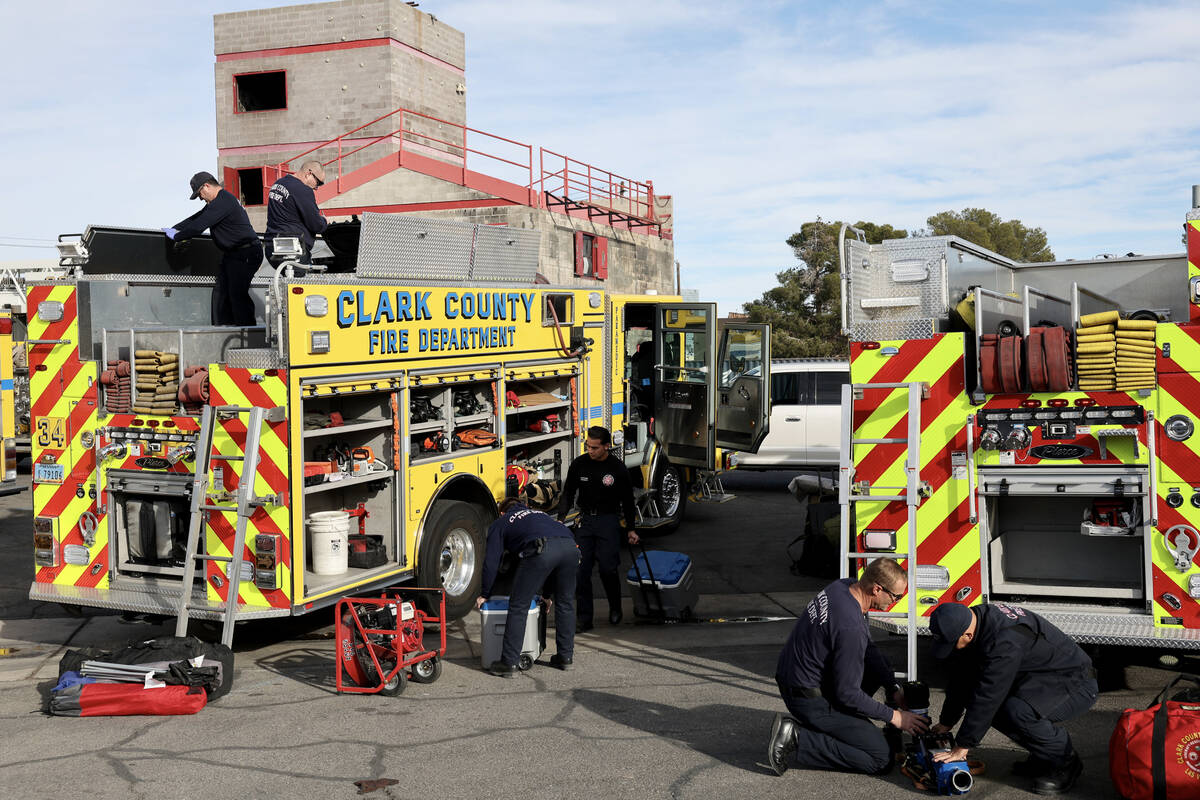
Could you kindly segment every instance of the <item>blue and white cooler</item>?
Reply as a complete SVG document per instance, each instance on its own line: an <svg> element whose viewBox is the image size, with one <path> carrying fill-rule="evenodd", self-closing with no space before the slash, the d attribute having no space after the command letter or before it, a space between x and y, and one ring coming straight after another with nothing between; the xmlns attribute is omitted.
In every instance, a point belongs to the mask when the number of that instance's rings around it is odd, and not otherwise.
<svg viewBox="0 0 1200 800"><path fill-rule="evenodd" d="M687 554L665 551L643 551L627 574L627 582L632 588L635 615L641 617L651 617L682 620L692 617L698 598L694 584L691 558Z"/></svg>
<svg viewBox="0 0 1200 800"><path fill-rule="evenodd" d="M510 599L506 596L491 596L480 608L482 619L481 635L482 665L485 669L501 657L503 641ZM545 618L541 611L539 598L535 596L531 601L529 609L518 667L522 670L528 670L541 654L544 648L545 638Z"/></svg>

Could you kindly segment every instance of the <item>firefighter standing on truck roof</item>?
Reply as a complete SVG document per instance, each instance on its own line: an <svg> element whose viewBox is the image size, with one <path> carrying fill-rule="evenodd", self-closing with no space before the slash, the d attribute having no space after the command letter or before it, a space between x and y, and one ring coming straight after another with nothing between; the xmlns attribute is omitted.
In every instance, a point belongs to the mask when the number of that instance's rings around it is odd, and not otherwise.
<svg viewBox="0 0 1200 800"><path fill-rule="evenodd" d="M1045 795L1063 794L1074 785L1083 768L1066 730L1058 724L1083 714L1095 704L1099 692L1091 660L1075 642L1047 620L1028 610L1002 604L982 604L972 608L950 601L935 608L930 619L935 658L947 659L951 681L935 733L948 731L965 711L965 717L956 739L956 749L935 756L935 760L965 760L969 749L978 745L989 727L993 727L1030 751L1030 757L1013 768L1016 773L1034 778L1033 792Z"/></svg>
<svg viewBox="0 0 1200 800"><path fill-rule="evenodd" d="M510 498L500 503L500 517L489 527L480 594L476 601L476 608L481 608L491 594L502 555L507 552L518 559L512 580L500 659L488 665L487 672L508 679L514 677L521 654L530 605L535 594L548 582L554 586L556 654L550 657L550 665L566 671L572 667L575 626L575 583L580 554L569 530L544 512L532 510L516 499Z"/></svg>
<svg viewBox="0 0 1200 800"><path fill-rule="evenodd" d="M777 663L776 682L791 716L776 714L768 749L768 762L779 776L787 770L793 753L796 764L805 768L881 774L892 768L892 754L883 733L871 720L881 720L913 735L926 731L926 719L910 711L892 708L871 697L878 688L886 686L888 699L898 706L904 703L903 691L896 683L889 662L871 640L865 614L871 610L886 610L900 600L907 590L907 575L895 560L879 558L869 563L858 581L843 578L825 587L807 606L785 644Z"/></svg>
<svg viewBox="0 0 1200 800"><path fill-rule="evenodd" d="M578 633L593 629L593 602L591 576L593 561L597 564L600 577L609 605L609 623L618 625L623 617L621 606L621 589L619 577L621 521L625 521L627 541L634 545L640 540L633 526L635 517L632 485L624 463L610 452L611 434L605 427L593 426L587 430L586 453L575 458L569 467L558 512L559 521L565 520L578 491L580 515L576 537L581 555L577 585L578 601Z"/></svg>
<svg viewBox="0 0 1200 800"><path fill-rule="evenodd" d="M205 204L204 208L164 232L176 242L182 242L210 230L213 242L222 253L212 297L212 325L251 326L255 325L255 309L249 293L251 280L263 261L263 251L256 232L252 228L247 213L234 196L223 188L212 174L203 171L195 174L190 181L192 192L190 199L201 198Z"/></svg>
<svg viewBox="0 0 1200 800"><path fill-rule="evenodd" d="M314 191L324 184L325 173L320 161L310 160L304 163L296 175L284 175L272 185L268 194L265 240L268 258L275 267L283 260L274 256L273 248L275 236L294 236L300 239L303 250L300 263L307 264L311 262L311 251L315 241L315 235L324 231L328 225L327 219L319 213Z"/></svg>

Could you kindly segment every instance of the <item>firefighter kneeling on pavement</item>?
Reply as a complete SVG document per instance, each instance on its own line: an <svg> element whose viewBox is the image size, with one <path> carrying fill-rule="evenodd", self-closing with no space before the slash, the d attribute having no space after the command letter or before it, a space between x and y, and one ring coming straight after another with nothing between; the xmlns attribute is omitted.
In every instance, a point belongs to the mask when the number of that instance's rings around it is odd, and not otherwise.
<svg viewBox="0 0 1200 800"><path fill-rule="evenodd" d="M871 697L882 686L893 705L904 706L904 698L888 660L872 642L865 614L870 610L887 610L907 592L907 575L893 559L878 558L867 565L859 580L843 579L828 585L809 603L794 627L777 661L776 680L781 695L792 716L776 715L768 750L768 761L777 774L782 775L792 759L801 767L873 774L885 773L893 766L893 755L881 729L871 721L878 720L915 735L927 729L927 718L899 708L892 708Z"/></svg>
<svg viewBox="0 0 1200 800"><path fill-rule="evenodd" d="M1082 763L1061 723L1080 716L1095 704L1099 690L1091 660L1076 643L1054 625L1031 611L1002 604L985 604L969 607L956 603L944 603L935 608L930 619L935 658L946 659L950 681L938 724L931 729L935 733L948 731L966 712L956 738L956 749L933 756L938 761L965 760L969 749L978 746L989 727L993 727L1029 751L1029 758L1014 765L1014 773L1034 778L1033 791L1044 796L1064 793L1072 787L1082 771Z"/></svg>

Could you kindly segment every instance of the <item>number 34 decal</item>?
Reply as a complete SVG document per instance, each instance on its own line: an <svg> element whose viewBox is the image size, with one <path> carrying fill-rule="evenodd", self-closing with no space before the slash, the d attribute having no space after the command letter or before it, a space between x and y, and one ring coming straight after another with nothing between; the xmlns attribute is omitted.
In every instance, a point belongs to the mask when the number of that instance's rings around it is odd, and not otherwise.
<svg viewBox="0 0 1200 800"><path fill-rule="evenodd" d="M66 429L65 418L57 417L41 417L36 420L36 441L39 446L44 447L64 448L66 441Z"/></svg>

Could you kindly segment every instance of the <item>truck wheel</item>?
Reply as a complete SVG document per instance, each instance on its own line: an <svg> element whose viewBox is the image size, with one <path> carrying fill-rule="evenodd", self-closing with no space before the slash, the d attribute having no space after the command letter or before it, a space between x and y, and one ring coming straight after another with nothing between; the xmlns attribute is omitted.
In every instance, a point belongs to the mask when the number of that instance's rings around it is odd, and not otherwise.
<svg viewBox="0 0 1200 800"><path fill-rule="evenodd" d="M445 592L446 616L448 620L461 618L474 608L474 601L479 596L484 555L485 529L484 514L478 506L462 501L443 501L435 504L426 523L417 564L417 581L419 586L429 588L442 588Z"/></svg>
<svg viewBox="0 0 1200 800"><path fill-rule="evenodd" d="M660 463L653 481L656 503L660 514L671 521L667 524L647 530L647 534L652 536L672 533L677 530L683 518L687 502L687 488L680 468L664 460Z"/></svg>
<svg viewBox="0 0 1200 800"><path fill-rule="evenodd" d="M441 677L443 670L443 666L440 658L434 657L432 658L418 662L412 666L412 671L411 680L416 683L425 684L435 683Z"/></svg>

